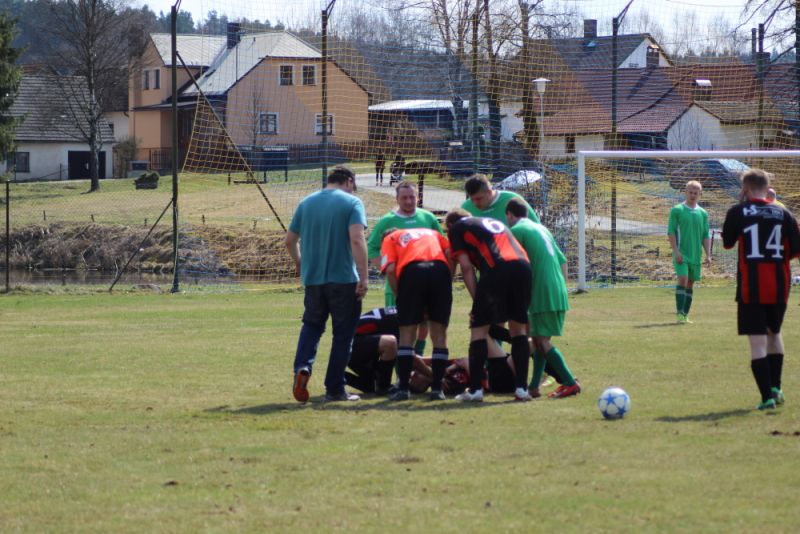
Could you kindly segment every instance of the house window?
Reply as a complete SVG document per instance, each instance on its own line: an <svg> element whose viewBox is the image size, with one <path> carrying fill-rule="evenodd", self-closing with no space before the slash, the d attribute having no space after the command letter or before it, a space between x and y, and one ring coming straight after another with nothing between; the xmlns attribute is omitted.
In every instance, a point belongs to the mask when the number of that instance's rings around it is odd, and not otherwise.
<svg viewBox="0 0 800 534"><path fill-rule="evenodd" d="M155 69L153 72L154 76L153 87L155 89L160 89L160 69Z"/></svg>
<svg viewBox="0 0 800 534"><path fill-rule="evenodd" d="M108 122L108 126L111 132L112 136L114 135L114 123L110 122Z"/></svg>
<svg viewBox="0 0 800 534"><path fill-rule="evenodd" d="M313 65L304 65L302 68L302 85L316 85L316 67Z"/></svg>
<svg viewBox="0 0 800 534"><path fill-rule="evenodd" d="M712 82L708 79L695 79L693 82L693 96L695 100L700 101L709 101L711 100L713 85L712 87Z"/></svg>
<svg viewBox="0 0 800 534"><path fill-rule="evenodd" d="M322 114L315 114L315 131L316 135L323 135L323 125ZM334 126L335 124L333 115L328 115L328 127L327 131L328 135L334 135Z"/></svg>
<svg viewBox="0 0 800 534"><path fill-rule="evenodd" d="M281 65L280 68L280 85L285 86L289 86L293 85L293 66L289 65Z"/></svg>
<svg viewBox="0 0 800 534"><path fill-rule="evenodd" d="M265 113L261 112L263 113L259 113L258 132L264 134L278 134L278 113Z"/></svg>
<svg viewBox="0 0 800 534"><path fill-rule="evenodd" d="M150 71L146 70L144 70L142 74L142 87L145 91L150 89Z"/></svg>
<svg viewBox="0 0 800 534"><path fill-rule="evenodd" d="M565 150L567 154L574 154L576 150L575 149L575 144L576 142L575 135L567 135L565 141L566 146Z"/></svg>
<svg viewBox="0 0 800 534"><path fill-rule="evenodd" d="M30 172L30 152L15 152L7 161L6 167L9 171L13 170L17 172L27 173Z"/></svg>

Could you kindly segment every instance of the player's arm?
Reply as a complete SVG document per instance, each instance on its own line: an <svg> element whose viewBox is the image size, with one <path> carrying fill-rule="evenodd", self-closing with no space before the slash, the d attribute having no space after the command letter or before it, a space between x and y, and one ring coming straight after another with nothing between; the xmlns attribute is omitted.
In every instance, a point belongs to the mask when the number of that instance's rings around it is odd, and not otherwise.
<svg viewBox="0 0 800 534"><path fill-rule="evenodd" d="M398 280L396 274L396 263L392 262L384 267L384 272L386 276L388 282L394 294L397 295L398 289Z"/></svg>
<svg viewBox="0 0 800 534"><path fill-rule="evenodd" d="M385 229L385 224L383 219L379 219L371 231L367 244L367 251L369 259L376 268L380 268L380 253L383 236Z"/></svg>
<svg viewBox="0 0 800 534"><path fill-rule="evenodd" d="M677 239L675 234L669 234L668 237L669 241L675 260L678 264L683 264L683 259L682 255L679 250L677 244Z"/></svg>
<svg viewBox="0 0 800 534"><path fill-rule="evenodd" d="M301 272L300 271L300 263L301 261L299 245L299 234L298 234L290 230L287 233L285 240L285 244L288 252L293 261L294 261L297 273Z"/></svg>
<svg viewBox="0 0 800 534"><path fill-rule="evenodd" d="M457 261L460 266L465 285L467 287L468 291L473 299L475 298L477 286L477 281L474 267L471 262L468 255L463 253L457 255Z"/></svg>
<svg viewBox="0 0 800 534"><path fill-rule="evenodd" d="M706 264L710 264L712 260L711 249L711 239L709 238L704 238L703 241L703 247L705 251L706 255Z"/></svg>
<svg viewBox="0 0 800 534"><path fill-rule="evenodd" d="M367 247L364 232L365 228L362 224L358 223L349 225L349 235L352 253L359 279L356 288L356 294L359 300L363 298L366 294L368 289L368 270Z"/></svg>
<svg viewBox="0 0 800 534"><path fill-rule="evenodd" d="M734 210L738 208L736 207L730 209L727 213L724 221L721 236L722 234L722 238L724 249L730 249L735 246L739 236L737 220L737 216Z"/></svg>

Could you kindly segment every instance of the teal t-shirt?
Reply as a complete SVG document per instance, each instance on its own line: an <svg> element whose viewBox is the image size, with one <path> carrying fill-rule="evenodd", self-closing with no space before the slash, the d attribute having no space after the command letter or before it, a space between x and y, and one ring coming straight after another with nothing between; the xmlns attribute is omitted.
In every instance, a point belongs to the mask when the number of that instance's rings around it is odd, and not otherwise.
<svg viewBox="0 0 800 534"><path fill-rule="evenodd" d="M529 219L520 219L511 229L512 233L524 248L529 258L533 275L531 301L529 308L530 313L538 313L556 311L564 311L569 310L567 286L560 266L567 261L565 256L558 246L549 230L544 226Z"/></svg>
<svg viewBox="0 0 800 534"><path fill-rule="evenodd" d="M377 221L369 236L367 243L368 257L372 259L380 256L381 246L384 234L388 229L428 228L443 233L440 225L434 214L427 210L417 208L414 214L409 216L402 215L394 211L388 212ZM396 302L394 294L387 280L384 286L385 306L394 306Z"/></svg>
<svg viewBox="0 0 800 534"><path fill-rule="evenodd" d="M675 206L670 210L668 226L668 235L676 235L678 249L683 257L685 263L698 264L702 263L703 241L710 238L710 232L707 212L698 205L694 208L688 207L684 202Z"/></svg>
<svg viewBox="0 0 800 534"><path fill-rule="evenodd" d="M350 243L349 226L356 224L367 226L364 206L360 199L339 189L324 189L311 194L303 199L298 206L288 229L300 236L301 276L304 285L308 286L329 283L354 283L359 281Z"/></svg>
<svg viewBox="0 0 800 534"><path fill-rule="evenodd" d="M505 212L507 204L513 197L523 201L528 208L528 218L538 223L539 219L532 207L527 203L521 195L510 191L497 191L495 198L491 205L485 210L479 210L470 199L465 200L461 207L474 216L479 217L489 217L500 221L504 224L507 224Z"/></svg>

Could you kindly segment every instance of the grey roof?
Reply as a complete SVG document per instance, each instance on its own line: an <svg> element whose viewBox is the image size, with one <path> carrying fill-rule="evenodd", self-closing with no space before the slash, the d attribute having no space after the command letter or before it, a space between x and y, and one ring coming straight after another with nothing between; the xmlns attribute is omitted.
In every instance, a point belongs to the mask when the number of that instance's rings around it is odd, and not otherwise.
<svg viewBox="0 0 800 534"><path fill-rule="evenodd" d="M539 40L535 42L548 44L554 47L563 60L572 70L612 68L612 52L613 36L601 36L588 39L582 37L578 38L568 38L545 40ZM650 35L646 34L637 34L617 35L618 54L617 58L620 63L633 53L642 42L648 40L655 45L655 41Z"/></svg>
<svg viewBox="0 0 800 534"><path fill-rule="evenodd" d="M228 49L223 42L221 52L210 66L207 72L198 80L198 85L206 95L224 94L240 79L265 58L283 58L321 60L321 53L297 37L287 32L266 32L268 33L248 34L242 36L241 41L233 48ZM186 95L196 94L196 89L192 85L182 94Z"/></svg>
<svg viewBox="0 0 800 534"><path fill-rule="evenodd" d="M15 137L16 141L39 142L81 142L86 138L81 130L86 131L86 121L80 119L78 114L69 112L81 108L81 103L89 100L85 80L81 77L61 77L41 75L23 75L17 96L10 110L10 115L23 119L16 129ZM114 143L114 137L107 121L101 119L100 126L103 143Z"/></svg>
<svg viewBox="0 0 800 534"><path fill-rule="evenodd" d="M226 36L183 34L177 36L177 49L187 66L204 67L210 65L224 47L226 43ZM165 66L171 66L171 35L164 33L154 33L150 36Z"/></svg>

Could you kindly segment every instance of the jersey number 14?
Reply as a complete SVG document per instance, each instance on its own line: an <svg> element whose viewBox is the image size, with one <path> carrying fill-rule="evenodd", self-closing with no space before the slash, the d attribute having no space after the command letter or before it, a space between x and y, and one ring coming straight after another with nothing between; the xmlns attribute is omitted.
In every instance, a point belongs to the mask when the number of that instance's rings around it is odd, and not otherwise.
<svg viewBox="0 0 800 534"><path fill-rule="evenodd" d="M767 252L772 252L768 259L782 259L783 246L781 236L782 225L776 225L773 228L764 246ZM749 234L750 251L747 255L747 259L763 259L765 257L761 250L759 236L759 224L754 224L745 228L744 232Z"/></svg>

